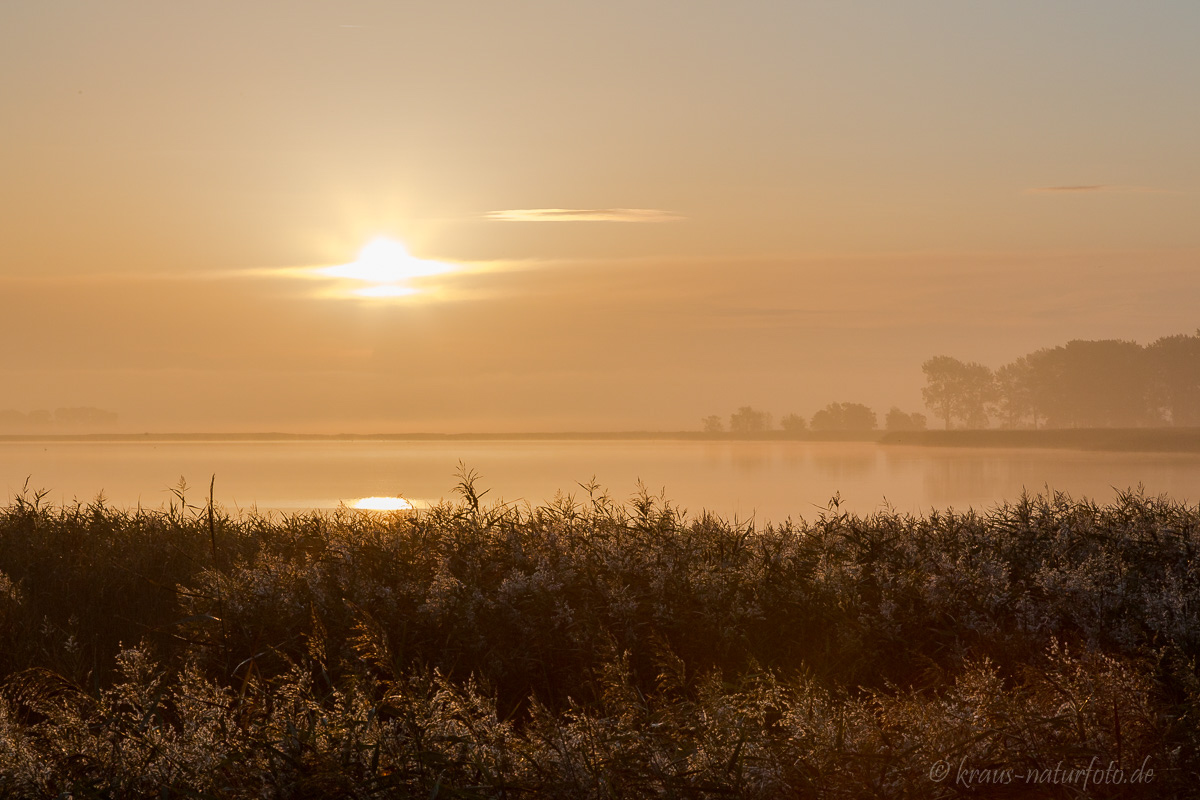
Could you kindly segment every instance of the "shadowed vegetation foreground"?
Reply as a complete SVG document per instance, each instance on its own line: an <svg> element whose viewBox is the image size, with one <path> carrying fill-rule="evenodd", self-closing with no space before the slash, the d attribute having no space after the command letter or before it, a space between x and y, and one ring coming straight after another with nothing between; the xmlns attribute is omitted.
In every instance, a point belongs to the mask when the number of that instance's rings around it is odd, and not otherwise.
<svg viewBox="0 0 1200 800"><path fill-rule="evenodd" d="M460 503L391 517L351 512L272 519L177 503L166 511L129 513L102 505L49 508L27 495L0 511L0 796L421 797L722 797L1185 796L1200 769L1200 574L1200 510L1130 492L1105 507L1059 495L1025 498L987 513L850 516L833 505L814 521L753 528L706 516L690 519L660 499L644 495L618 505L596 490L540 508L484 507L468 474ZM1120 767L1125 783L1049 779L1054 767L1081 768ZM1017 783L961 782L962 766L1015 774ZM943 781L930 779L939 761L953 766ZM1031 770L1048 780L1025 785Z"/></svg>

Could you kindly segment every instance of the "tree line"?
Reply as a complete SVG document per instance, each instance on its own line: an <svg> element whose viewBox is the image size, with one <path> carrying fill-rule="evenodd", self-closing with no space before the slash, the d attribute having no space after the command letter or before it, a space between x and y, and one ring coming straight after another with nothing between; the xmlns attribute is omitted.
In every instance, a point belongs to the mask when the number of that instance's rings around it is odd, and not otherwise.
<svg viewBox="0 0 1200 800"><path fill-rule="evenodd" d="M770 413L747 406L743 406L729 416L728 423L719 415L711 415L702 419L703 430L708 433L754 434L779 431L794 435L809 432L864 432L878 429L878 418L875 411L863 404L834 402L814 413L810 419L795 413L784 415L777 428ZM885 417L884 425L887 430L923 430L926 426L926 416L918 412L907 413L893 406Z"/></svg>
<svg viewBox="0 0 1200 800"><path fill-rule="evenodd" d="M985 428L994 423L1003 428L1036 428L1186 426L1200 426L1200 330L1194 335L1182 334L1164 337L1148 345L1122 340L1074 340L1056 347L1040 349L993 370L984 365L941 355L926 360L921 367L927 381L922 394L927 407L946 428Z"/></svg>

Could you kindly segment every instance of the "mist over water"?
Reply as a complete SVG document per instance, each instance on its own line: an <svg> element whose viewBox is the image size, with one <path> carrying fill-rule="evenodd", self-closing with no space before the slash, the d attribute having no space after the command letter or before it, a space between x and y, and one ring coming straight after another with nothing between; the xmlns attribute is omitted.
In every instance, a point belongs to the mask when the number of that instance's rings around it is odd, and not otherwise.
<svg viewBox="0 0 1200 800"><path fill-rule="evenodd" d="M102 491L109 506L157 508L170 503L181 477L188 482L187 502L202 506L214 474L216 502L229 510L290 511L352 506L361 498L401 496L419 507L454 498L455 472L460 462L480 474L479 489L490 489L483 502L546 503L560 490L586 502L587 492L580 486L593 480L616 501L626 501L638 491L638 484L696 515L705 509L726 517L763 522L816 517L837 494L841 509L864 515L889 507L904 513L921 513L933 508L980 509L1048 489L1105 502L1116 492L1142 484L1149 494L1167 493L1178 501L1195 502L1200 494L1200 455L1092 452L1030 449L979 449L887 446L866 442L778 442L524 441L448 442L292 441L153 443L11 442L0 443L0 488L10 500L28 480L30 490L48 490L45 501L56 504L90 503Z"/></svg>

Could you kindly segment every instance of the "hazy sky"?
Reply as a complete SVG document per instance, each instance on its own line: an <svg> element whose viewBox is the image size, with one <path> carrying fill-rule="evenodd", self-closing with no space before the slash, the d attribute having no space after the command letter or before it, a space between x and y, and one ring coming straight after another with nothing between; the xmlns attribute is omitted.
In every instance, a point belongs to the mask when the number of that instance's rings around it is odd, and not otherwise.
<svg viewBox="0 0 1200 800"><path fill-rule="evenodd" d="M832 400L920 409L921 361L940 353L997 366L1028 351L1078 338L1151 339L1200 327L1200 2L653 2L109 2L0 0L0 409L92 405L119 412L125 430L419 431L698 428L700 417L746 405L808 415ZM377 236L405 243L414 258L441 263L439 274L354 280L317 269L352 263ZM411 272L415 262L382 256L374 267Z"/></svg>

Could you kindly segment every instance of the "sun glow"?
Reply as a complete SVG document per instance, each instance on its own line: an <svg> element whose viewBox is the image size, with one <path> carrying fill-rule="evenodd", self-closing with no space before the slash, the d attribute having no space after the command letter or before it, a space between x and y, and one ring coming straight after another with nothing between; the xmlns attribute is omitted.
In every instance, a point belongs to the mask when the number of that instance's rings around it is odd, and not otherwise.
<svg viewBox="0 0 1200 800"><path fill-rule="evenodd" d="M421 291L413 287L391 284L380 284L352 290L352 293L357 296L373 298L387 298L411 296Z"/></svg>
<svg viewBox="0 0 1200 800"><path fill-rule="evenodd" d="M384 511L396 511L411 510L415 507L407 500L400 497L378 496L359 498L352 504L352 508L361 510Z"/></svg>
<svg viewBox="0 0 1200 800"><path fill-rule="evenodd" d="M412 256L403 244L394 240L380 237L372 241L362 248L356 261L350 263L316 269L314 274L324 277L352 281L359 285L348 288L343 294L368 298L398 298L418 294L423 290L411 283L420 279L452 272L456 269L453 265L435 261L419 259Z"/></svg>

